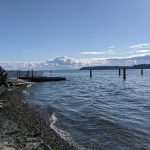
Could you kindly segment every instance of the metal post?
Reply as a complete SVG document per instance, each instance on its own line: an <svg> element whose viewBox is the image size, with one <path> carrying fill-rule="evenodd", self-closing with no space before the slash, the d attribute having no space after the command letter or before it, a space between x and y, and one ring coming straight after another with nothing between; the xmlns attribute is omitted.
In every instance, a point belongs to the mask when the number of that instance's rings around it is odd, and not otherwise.
<svg viewBox="0 0 150 150"><path fill-rule="evenodd" d="M92 78L92 69L90 69L90 78Z"/></svg>
<svg viewBox="0 0 150 150"><path fill-rule="evenodd" d="M123 68L123 79L126 80L126 68Z"/></svg>

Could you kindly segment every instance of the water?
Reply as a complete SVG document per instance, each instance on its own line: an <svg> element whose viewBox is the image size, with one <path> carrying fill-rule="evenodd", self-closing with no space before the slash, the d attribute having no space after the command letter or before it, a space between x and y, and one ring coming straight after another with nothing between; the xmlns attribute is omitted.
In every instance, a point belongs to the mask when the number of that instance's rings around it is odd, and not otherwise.
<svg viewBox="0 0 150 150"><path fill-rule="evenodd" d="M144 74L142 77L140 74L140 70L127 70L127 80L123 82L122 76L118 76L118 70L112 70L110 71L93 71L93 77L91 80L89 77L89 71L62 71L54 72L53 75L63 76L67 76L67 81L57 82L53 82L37 83L27 90L30 92L27 98L29 103L40 106L54 119L53 126L58 132L68 140L71 139L79 145L81 149L102 150L149 150L150 148L150 70L144 70ZM48 75L50 73L44 72Z"/></svg>

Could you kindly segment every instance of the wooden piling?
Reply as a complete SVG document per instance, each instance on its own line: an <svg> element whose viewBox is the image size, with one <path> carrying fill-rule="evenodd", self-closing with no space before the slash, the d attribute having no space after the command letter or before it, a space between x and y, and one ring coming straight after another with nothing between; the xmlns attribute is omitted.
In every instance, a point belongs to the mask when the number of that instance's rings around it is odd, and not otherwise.
<svg viewBox="0 0 150 150"><path fill-rule="evenodd" d="M20 77L20 70L18 70L18 77Z"/></svg>
<svg viewBox="0 0 150 150"><path fill-rule="evenodd" d="M52 72L51 70L50 73L50 77L52 73Z"/></svg>
<svg viewBox="0 0 150 150"><path fill-rule="evenodd" d="M141 68L141 75L143 75L143 68Z"/></svg>
<svg viewBox="0 0 150 150"><path fill-rule="evenodd" d="M119 77L121 74L121 69L119 67Z"/></svg>
<svg viewBox="0 0 150 150"><path fill-rule="evenodd" d="M17 78L17 80L19 76L18 75L18 69L16 73L17 75L16 74Z"/></svg>
<svg viewBox="0 0 150 150"><path fill-rule="evenodd" d="M34 75L34 72L32 68L31 72L31 76L33 79Z"/></svg>
<svg viewBox="0 0 150 150"><path fill-rule="evenodd" d="M90 69L90 78L92 78L92 69Z"/></svg>
<svg viewBox="0 0 150 150"><path fill-rule="evenodd" d="M123 68L123 79L126 80L126 68Z"/></svg>

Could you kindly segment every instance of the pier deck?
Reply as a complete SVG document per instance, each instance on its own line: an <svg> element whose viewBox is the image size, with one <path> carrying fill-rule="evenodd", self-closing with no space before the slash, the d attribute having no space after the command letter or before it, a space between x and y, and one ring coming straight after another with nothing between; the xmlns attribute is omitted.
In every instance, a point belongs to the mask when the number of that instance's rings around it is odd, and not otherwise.
<svg viewBox="0 0 150 150"><path fill-rule="evenodd" d="M26 80L32 82L40 82L55 81L62 81L66 80L66 77L62 77L56 76L58 77L54 76L49 76L51 77L44 76L44 73L41 71L33 71L33 68L30 72L30 70L26 71L23 71L17 70L17 78L19 79ZM51 70L50 73L51 75Z"/></svg>
<svg viewBox="0 0 150 150"><path fill-rule="evenodd" d="M19 79L31 81L29 82L40 82L53 81L63 81L67 79L64 77L19 77Z"/></svg>

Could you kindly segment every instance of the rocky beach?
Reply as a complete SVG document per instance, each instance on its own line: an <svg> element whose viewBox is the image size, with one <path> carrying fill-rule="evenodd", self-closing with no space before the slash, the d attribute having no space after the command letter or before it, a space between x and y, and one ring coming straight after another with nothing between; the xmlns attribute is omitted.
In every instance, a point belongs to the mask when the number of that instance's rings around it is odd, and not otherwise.
<svg viewBox="0 0 150 150"><path fill-rule="evenodd" d="M1 81L0 92L0 150L54 150L73 150L77 149L59 136L54 130L50 128L50 124L49 117L51 117L41 110L34 106L30 105L26 102L26 98L24 92L27 87L28 87L29 83L25 83L24 81L16 80L11 80L5 79L3 83ZM1 74L1 78L2 80L2 76Z"/></svg>

